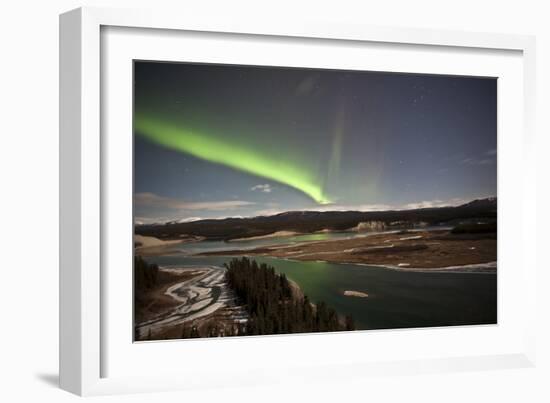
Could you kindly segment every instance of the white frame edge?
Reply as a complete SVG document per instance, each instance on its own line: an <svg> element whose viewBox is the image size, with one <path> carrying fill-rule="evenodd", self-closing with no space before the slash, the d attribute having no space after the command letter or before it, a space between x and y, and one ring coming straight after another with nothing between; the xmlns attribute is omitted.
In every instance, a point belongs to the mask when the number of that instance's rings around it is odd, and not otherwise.
<svg viewBox="0 0 550 403"><path fill-rule="evenodd" d="M60 387L81 396L99 381L100 370L100 177L99 40L99 27L89 13L82 9L76 9L60 16L60 314Z"/></svg>
<svg viewBox="0 0 550 403"><path fill-rule="evenodd" d="M202 18L187 14L164 13L148 10L132 10L97 8L79 8L60 15L60 260L60 355L59 359L61 388L79 395L109 394L124 391L130 380L100 378L101 358L100 319L101 315L100 278L100 191L101 183L100 122L100 26L113 26L186 30L197 31L332 39L512 50L522 51L524 63L525 115L526 164L529 175L524 192L535 196L536 186L536 168L532 158L535 148L535 40L533 36L403 28L377 27L318 21L291 21L249 20L236 22L230 19ZM464 359L444 359L431 362L429 372L495 368L495 365L510 366L533 366L535 361L535 332L533 319L527 332L525 354L502 356L497 361ZM363 374L386 372L390 373L415 371L426 372L426 363L391 363L376 366L368 365L360 368ZM537 269L535 264L527 269L530 276L528 294L534 317L536 310L536 285ZM176 387L176 383L169 380L163 383L138 388L144 391L163 390ZM523 206L525 217L536 218L535 198Z"/></svg>

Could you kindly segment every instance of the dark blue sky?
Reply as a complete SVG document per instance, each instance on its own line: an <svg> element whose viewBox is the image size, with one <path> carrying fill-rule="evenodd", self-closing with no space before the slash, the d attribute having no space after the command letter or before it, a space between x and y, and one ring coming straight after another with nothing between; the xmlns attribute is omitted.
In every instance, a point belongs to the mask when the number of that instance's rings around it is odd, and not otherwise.
<svg viewBox="0 0 550 403"><path fill-rule="evenodd" d="M239 159L241 149L251 150L277 166L293 164L323 190L331 203L321 205L299 189L257 173L210 161L199 154L160 144L135 131L135 220L144 222L213 217L246 216L301 209L377 209L456 204L479 197L496 195L496 141L497 79L409 74L171 63L135 62L135 114L152 116L174 127L203 134L205 138L225 144L224 152Z"/></svg>

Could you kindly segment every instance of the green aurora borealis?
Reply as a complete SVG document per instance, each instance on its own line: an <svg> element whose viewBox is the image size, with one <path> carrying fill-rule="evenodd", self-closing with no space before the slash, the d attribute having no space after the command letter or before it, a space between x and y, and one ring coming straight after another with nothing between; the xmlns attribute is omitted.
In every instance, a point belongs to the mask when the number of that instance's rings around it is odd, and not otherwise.
<svg viewBox="0 0 550 403"><path fill-rule="evenodd" d="M232 142L208 133L200 133L161 119L137 115L134 121L135 130L149 140L159 145L178 151L187 153L210 162L216 163L263 178L270 179L298 190L307 195L320 204L330 203L321 183L321 178L306 164L300 165L300 161L287 159L282 155L275 155L264 150L255 149L249 145Z"/></svg>
<svg viewBox="0 0 550 403"><path fill-rule="evenodd" d="M173 220L222 219L228 217L267 216L290 211L363 211L449 204L496 195L496 79L338 70L144 61L136 61L134 65L133 142L135 213L139 222L164 222Z"/></svg>

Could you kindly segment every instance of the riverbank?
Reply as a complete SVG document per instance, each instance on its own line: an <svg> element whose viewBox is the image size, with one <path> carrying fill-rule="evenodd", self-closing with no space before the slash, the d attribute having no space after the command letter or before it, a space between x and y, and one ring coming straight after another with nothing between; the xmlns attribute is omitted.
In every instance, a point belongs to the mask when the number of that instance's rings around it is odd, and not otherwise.
<svg viewBox="0 0 550 403"><path fill-rule="evenodd" d="M217 326L218 332L223 332L225 327L233 326L237 323L246 322L247 315L242 306L237 305L235 296L225 283L225 269L220 267L189 267L187 268L160 268L160 272L166 275L172 276L172 280L164 282L162 286L155 288L142 297L141 309L136 309L136 340L158 340L182 338L183 334L186 330L190 332L192 328L201 329L211 326Z"/></svg>
<svg viewBox="0 0 550 403"><path fill-rule="evenodd" d="M162 255L177 250L177 246L188 243L200 242L205 239L203 237L191 236L182 237L181 239L177 239L165 240L150 236L145 236L134 234L134 241L135 253L144 256L149 256Z"/></svg>
<svg viewBox="0 0 550 403"><path fill-rule="evenodd" d="M230 256L234 255L265 256L302 261L321 261L333 263L346 263L381 266L399 270L420 271L424 270L453 271L462 269L471 272L479 271L496 270L497 245L496 234L468 234L468 236L456 235L447 230L420 231L416 230L377 234L368 236L333 240L261 247L247 250L232 250L204 252L198 256Z"/></svg>

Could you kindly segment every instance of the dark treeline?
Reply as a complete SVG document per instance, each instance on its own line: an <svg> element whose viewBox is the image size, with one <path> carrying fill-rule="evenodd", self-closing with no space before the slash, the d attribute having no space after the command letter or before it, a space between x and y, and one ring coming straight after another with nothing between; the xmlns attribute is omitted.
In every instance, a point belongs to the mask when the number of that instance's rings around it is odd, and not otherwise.
<svg viewBox="0 0 550 403"><path fill-rule="evenodd" d="M158 265L154 264L150 264L145 261L141 256L135 256L134 261L134 275L135 291L144 291L152 288L157 285L158 281L159 274L159 270Z"/></svg>
<svg viewBox="0 0 550 403"><path fill-rule="evenodd" d="M216 321L214 318L199 326L193 323L185 323L182 327L180 338L193 338L216 337L223 337L247 335L247 328L245 323L230 323L222 321Z"/></svg>
<svg viewBox="0 0 550 403"><path fill-rule="evenodd" d="M246 334L251 335L338 331L355 329L353 319L350 315L345 318L345 323L341 323L335 310L329 307L323 302L318 302L314 307L310 302L307 296L302 296L298 290L294 291L290 283L284 274L277 274L273 268L244 257L240 259L234 259L226 265L227 271L226 277L228 284L235 292L238 298L245 304L250 317L246 327Z"/></svg>
<svg viewBox="0 0 550 403"><path fill-rule="evenodd" d="M139 256L134 256L134 320L139 321L142 319L142 312L147 305L146 295L148 291L157 286L160 280L159 277L159 267L155 264L149 264ZM137 327L136 329L135 338L138 339Z"/></svg>
<svg viewBox="0 0 550 403"><path fill-rule="evenodd" d="M491 222L489 223L485 223L481 224L477 223L467 223L458 225L453 228L451 232L453 234L476 234L493 233L497 233L497 222Z"/></svg>

